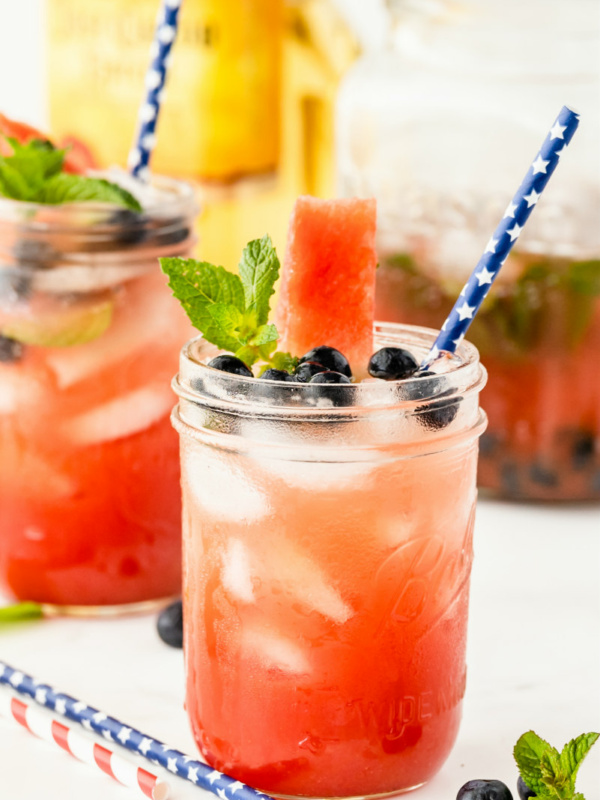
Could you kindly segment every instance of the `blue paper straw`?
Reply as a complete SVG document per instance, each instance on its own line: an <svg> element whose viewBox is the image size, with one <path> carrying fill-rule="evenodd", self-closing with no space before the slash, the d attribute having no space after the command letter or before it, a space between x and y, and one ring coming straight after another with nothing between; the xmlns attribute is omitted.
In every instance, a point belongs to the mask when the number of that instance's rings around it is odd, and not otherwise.
<svg viewBox="0 0 600 800"><path fill-rule="evenodd" d="M214 794L223 800L273 800L269 796L252 788L169 746L70 696L62 693L1 661L0 662L0 683L33 700L39 705L49 709L57 714L73 721L109 740L143 757L152 763L160 765L172 773Z"/></svg>
<svg viewBox="0 0 600 800"><path fill-rule="evenodd" d="M163 0L158 16L151 52L151 62L145 78L146 95L139 112L137 137L128 157L128 165L132 175L146 181L149 176L149 163L156 141L156 129L167 73L169 55L177 34L178 15L182 0Z"/></svg>
<svg viewBox="0 0 600 800"><path fill-rule="evenodd" d="M460 294L458 299L446 320L432 348L420 367L427 368L443 353L454 353L462 341L466 332L515 243L554 171L565 149L570 142L579 124L579 115L564 105L536 157L488 243L484 252Z"/></svg>

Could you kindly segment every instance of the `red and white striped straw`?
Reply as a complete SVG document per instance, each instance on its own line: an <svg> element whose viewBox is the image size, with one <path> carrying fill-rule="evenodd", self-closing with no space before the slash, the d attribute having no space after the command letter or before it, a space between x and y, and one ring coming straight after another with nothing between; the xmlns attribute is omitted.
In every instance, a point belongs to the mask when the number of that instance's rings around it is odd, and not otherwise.
<svg viewBox="0 0 600 800"><path fill-rule="evenodd" d="M84 733L59 721L46 711L23 701L3 688L0 692L0 716L15 722L40 739L56 745L78 760L95 767L125 786L136 790L152 800L167 800L170 791L168 783L119 754L96 742Z"/></svg>

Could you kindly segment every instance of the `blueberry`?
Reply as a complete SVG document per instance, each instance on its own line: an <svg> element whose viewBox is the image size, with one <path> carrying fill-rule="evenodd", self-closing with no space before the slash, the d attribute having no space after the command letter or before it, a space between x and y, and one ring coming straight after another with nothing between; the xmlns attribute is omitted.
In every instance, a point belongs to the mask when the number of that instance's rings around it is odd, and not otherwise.
<svg viewBox="0 0 600 800"><path fill-rule="evenodd" d="M311 384L350 384L351 382L347 376L341 373L333 371L327 371L316 374L310 381Z"/></svg>
<svg viewBox="0 0 600 800"><path fill-rule="evenodd" d="M508 788L503 782L496 780L472 780L464 784L459 791L455 800L513 800L512 794Z"/></svg>
<svg viewBox="0 0 600 800"><path fill-rule="evenodd" d="M592 433L585 431L580 431L575 436L572 447L572 458L573 468L577 470L583 469L593 461L596 447L596 436Z"/></svg>
<svg viewBox="0 0 600 800"><path fill-rule="evenodd" d="M388 380L397 380L409 377L417 371L418 367L418 363L409 352L400 348L392 347L383 347L371 356L368 367L369 374L373 377Z"/></svg>
<svg viewBox="0 0 600 800"><path fill-rule="evenodd" d="M11 338L0 335L0 363L14 363L18 361L22 358L23 350L23 345L19 342Z"/></svg>
<svg viewBox="0 0 600 800"><path fill-rule="evenodd" d="M327 372L327 368L318 363L310 361L306 361L298 365L295 371L294 376L297 381L303 383L308 383L317 374Z"/></svg>
<svg viewBox="0 0 600 800"><path fill-rule="evenodd" d="M115 232L115 241L125 244L136 244L141 242L148 238L148 220L144 215L124 208L115 211L111 216L108 221L110 225L118 226Z"/></svg>
<svg viewBox="0 0 600 800"><path fill-rule="evenodd" d="M273 368L268 368L260 377L261 379L266 380L284 382L296 382L295 377L286 371Z"/></svg>
<svg viewBox="0 0 600 800"><path fill-rule="evenodd" d="M3 269L0 268L0 297L3 301L14 302L28 297L31 290L31 277L27 274L28 270L24 269L13 269L9 268Z"/></svg>
<svg viewBox="0 0 600 800"><path fill-rule="evenodd" d="M18 263L24 265L32 265L39 268L46 268L52 266L58 257L57 252L47 241L31 238L17 240L12 249L12 254Z"/></svg>
<svg viewBox="0 0 600 800"><path fill-rule="evenodd" d="M498 449L500 443L498 437L489 432L485 432L480 438L479 443L479 453L481 457L492 457Z"/></svg>
<svg viewBox="0 0 600 800"><path fill-rule="evenodd" d="M559 482L556 472L539 464L533 463L530 468L529 473L531 481L541 486L552 488L557 486Z"/></svg>
<svg viewBox="0 0 600 800"><path fill-rule="evenodd" d="M163 642L172 647L177 648L182 648L183 644L183 619L182 602L179 600L166 607L159 615L157 621L157 629L159 636Z"/></svg>
<svg viewBox="0 0 600 800"><path fill-rule="evenodd" d="M523 800L529 800L529 798L537 797L537 795L534 791L529 788L521 776L519 776L517 783L517 788L519 796Z"/></svg>
<svg viewBox="0 0 600 800"><path fill-rule="evenodd" d="M300 358L299 363L310 362L315 362L323 366L326 370L341 373L351 379L352 374L348 359L338 350L329 346L319 346L308 351L305 355Z"/></svg>
<svg viewBox="0 0 600 800"><path fill-rule="evenodd" d="M508 461L500 467L500 480L502 493L509 497L519 497L522 493L518 467L515 463Z"/></svg>
<svg viewBox="0 0 600 800"><path fill-rule="evenodd" d="M348 406L352 404L353 395L351 389L344 387L351 387L352 385L348 377L344 374L332 371L327 371L316 374L310 381L311 391L309 395L310 401L318 406L328 405L340 407L341 406Z"/></svg>
<svg viewBox="0 0 600 800"><path fill-rule="evenodd" d="M440 430L448 426L455 418L458 412L458 406L459 398L454 398L450 400L440 399L423 406L419 411L417 418L423 427L432 430ZM417 372L412 375L413 378L425 378L434 376L436 373L426 370L421 372ZM418 389L411 394L414 399L423 399L427 396L425 391L419 392ZM451 390L442 391L438 390L437 396L443 398L452 394Z"/></svg>
<svg viewBox="0 0 600 800"><path fill-rule="evenodd" d="M243 361L232 355L224 354L213 358L208 364L210 367L233 374L248 377L253 377L253 374Z"/></svg>

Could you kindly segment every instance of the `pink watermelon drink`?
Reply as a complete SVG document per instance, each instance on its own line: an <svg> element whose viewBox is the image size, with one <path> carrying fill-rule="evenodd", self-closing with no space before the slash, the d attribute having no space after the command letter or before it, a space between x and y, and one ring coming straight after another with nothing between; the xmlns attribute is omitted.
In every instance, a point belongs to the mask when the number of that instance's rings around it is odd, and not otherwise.
<svg viewBox="0 0 600 800"><path fill-rule="evenodd" d="M165 179L150 192L149 203L143 213L102 201L59 205L0 197L0 574L2 591L18 598L66 606L106 607L151 601L180 593L180 556L179 468L177 438L168 422L173 400L168 386L182 341L190 335L186 318L172 302L155 260L161 255L190 253L194 201L189 188ZM63 186L90 188L89 184L72 182L70 175Z"/></svg>
<svg viewBox="0 0 600 800"><path fill-rule="evenodd" d="M337 312L349 327L347 343L338 324L336 346L353 354L352 367L322 339L322 320L317 335L296 325L291 309L280 309L279 319L292 320L285 340L313 345L303 359L266 348L262 368L256 349L264 334L247 330L236 355L223 354L224 346L206 340L241 336L243 322L260 304L249 289L236 326L215 331L215 319L235 319L235 311L197 306L190 317L211 317L213 326L183 348L176 388L180 401L172 417L181 439L184 542L184 626L188 712L197 744L210 765L266 792L285 797L349 797L391 794L423 784L443 765L457 735L465 682L465 647L478 437L485 424L477 399L485 378L474 347L465 343L441 370L423 374L416 367L435 339L435 331L392 325L371 325L367 351L379 346L377 355L362 362L352 323L367 316L375 270L363 271L364 292L358 291L356 266L346 248L335 262L336 202L310 201L310 219L317 219L320 204L329 226L317 225L321 243L329 228L328 271L339 287ZM184 296L189 310L193 290L208 287L206 266L190 262L182 271L163 263L176 294ZM239 267L245 289L255 284L260 265L273 257L264 240L250 244ZM369 240L372 207L359 200L339 204L342 220L354 202L355 240ZM301 239L293 228L307 225L305 198L296 206L289 241L293 250ZM410 361L407 378L395 380L349 378L347 373L395 374ZM216 302L236 296L237 288L226 278ZM284 302L296 302L292 277L284 275ZM343 303L346 270L351 275L354 306ZM309 293L299 291L299 319L308 320L303 304ZM285 261L301 271L300 249ZM310 256L316 285L323 265Z"/></svg>

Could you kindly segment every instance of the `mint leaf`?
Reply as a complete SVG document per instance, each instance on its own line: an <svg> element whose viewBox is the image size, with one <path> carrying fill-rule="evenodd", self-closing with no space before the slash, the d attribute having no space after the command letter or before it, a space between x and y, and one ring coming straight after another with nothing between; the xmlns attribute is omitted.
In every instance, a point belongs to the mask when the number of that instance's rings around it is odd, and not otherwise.
<svg viewBox="0 0 600 800"><path fill-rule="evenodd" d="M13 149L13 155L0 157L0 194L18 200L51 204L57 204L77 202L104 202L126 207L139 213L142 209L136 198L123 188L104 179L69 174L61 172L67 150L55 148L50 141L34 139L25 144L20 144L16 139L8 137L8 141Z"/></svg>
<svg viewBox="0 0 600 800"><path fill-rule="evenodd" d="M556 800L584 800L583 795L575 792L575 782L579 766L595 742L600 738L600 734L594 732L582 735L572 740L564 746L561 753L533 732L529 731L520 737L514 749L514 756L523 780L541 799Z"/></svg>
<svg viewBox="0 0 600 800"><path fill-rule="evenodd" d="M267 322L269 311L269 301L279 269L279 262L269 236L253 241L245 248L240 267L241 276L230 273L222 267L191 259L169 258L159 259L163 271L169 278L169 285L174 295L181 303L193 325L203 334L204 338L221 349L231 351L250 367L260 359L273 367L277 358L278 368L287 369L289 365L297 363L289 354L272 354L279 336L275 325Z"/></svg>
<svg viewBox="0 0 600 800"><path fill-rule="evenodd" d="M43 617L42 605L34 602L21 602L16 604L11 605L0 608L0 624L17 622L23 620Z"/></svg>
<svg viewBox="0 0 600 800"><path fill-rule="evenodd" d="M259 347L273 343L277 341L279 337L275 324L266 324L259 327L253 336L249 340L250 344L254 346Z"/></svg>
<svg viewBox="0 0 600 800"><path fill-rule="evenodd" d="M560 756L560 761L562 769L571 778L571 790L574 791L575 785L575 781L580 765L587 754L596 741L600 738L600 734L592 731L591 733L583 734L573 739L564 746Z"/></svg>
<svg viewBox="0 0 600 800"><path fill-rule="evenodd" d="M270 359L270 363L273 368L291 372L296 368L296 367L300 358L292 356L289 352L275 352Z"/></svg>
<svg viewBox="0 0 600 800"><path fill-rule="evenodd" d="M159 258L162 271L169 277L169 285L175 297L183 303L189 303L191 307L200 307L207 304L218 303L233 305L241 311L245 311L243 286L239 277L220 266L215 266L206 262L200 262L193 259L169 258ZM198 327L191 316L191 323Z"/></svg>
<svg viewBox="0 0 600 800"><path fill-rule="evenodd" d="M87 202L93 202L108 203L121 206L136 212L141 212L142 208L139 202L131 193L119 186L101 178L93 178L67 173L60 173L46 180L35 197L36 201L48 204L57 204Z"/></svg>
<svg viewBox="0 0 600 800"><path fill-rule="evenodd" d="M228 350L234 352L245 344L240 330L243 324L244 316L234 305L216 303L206 307L207 313L211 320L203 331L204 338L211 342L221 349Z"/></svg>
<svg viewBox="0 0 600 800"><path fill-rule="evenodd" d="M542 739L533 731L529 731L521 736L515 746L513 753L522 778L530 789L540 796L547 794L547 788L544 782L541 766L542 757L548 752L553 750L558 758L558 753L549 743Z"/></svg>
<svg viewBox="0 0 600 800"><path fill-rule="evenodd" d="M588 260L590 261L576 262L571 264L566 277L568 283L573 291L590 296L595 296L600 294L600 260Z"/></svg>
<svg viewBox="0 0 600 800"><path fill-rule="evenodd" d="M265 235L262 239L250 241L244 250L239 266L239 272L243 286L246 306L247 310L256 312L257 325L263 325L268 321L270 301L279 272L279 260L269 235Z"/></svg>
<svg viewBox="0 0 600 800"><path fill-rule="evenodd" d="M11 199L26 201L30 200L34 192L28 184L27 180L9 163L7 159L0 157L0 194Z"/></svg>

